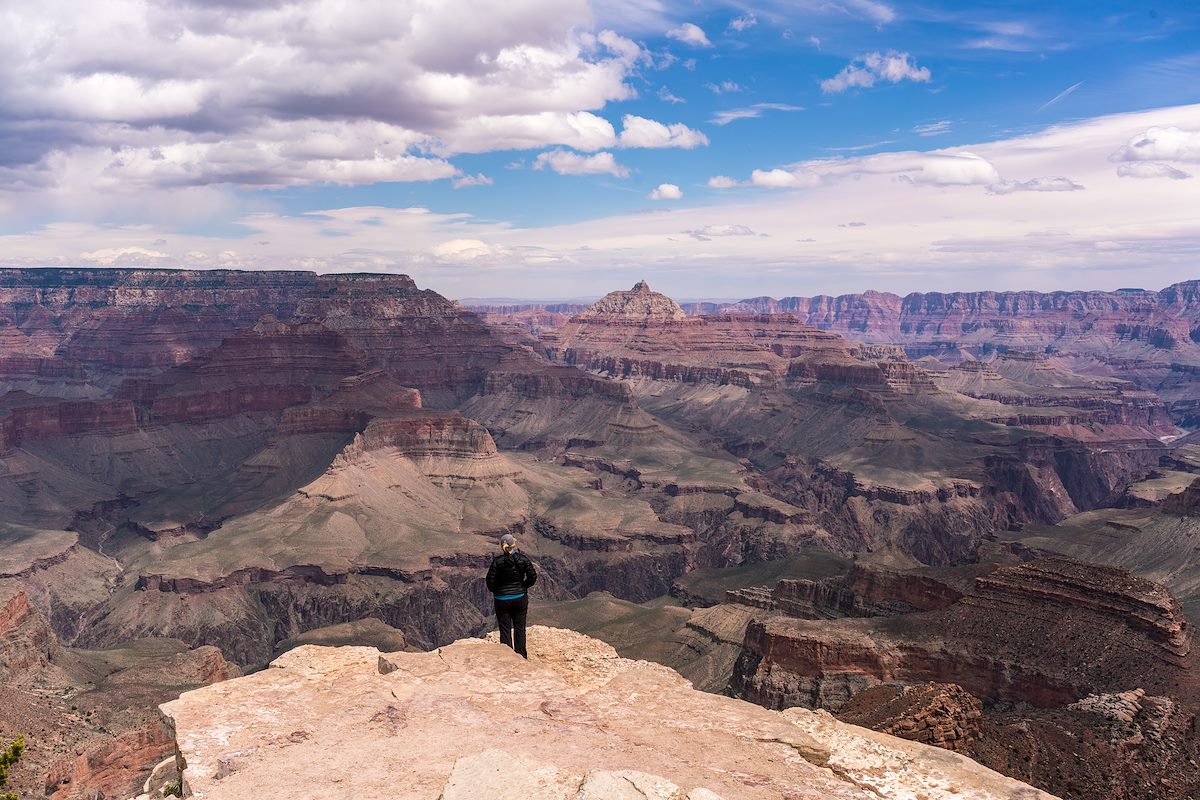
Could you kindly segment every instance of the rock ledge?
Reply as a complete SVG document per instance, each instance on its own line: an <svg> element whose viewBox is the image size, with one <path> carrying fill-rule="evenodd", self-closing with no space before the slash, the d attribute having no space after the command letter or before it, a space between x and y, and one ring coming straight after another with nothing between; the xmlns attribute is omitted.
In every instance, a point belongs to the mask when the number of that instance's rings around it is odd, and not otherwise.
<svg viewBox="0 0 1200 800"><path fill-rule="evenodd" d="M277 659L268 670L187 693L161 708L175 728L190 796L207 800L260 796L386 798L588 800L701 800L834 798L909 798L973 800L1051 800L1051 796L984 768L959 755L836 722L826 714L795 709L783 714L730 698L698 692L674 671L658 665L619 658L608 645L567 630L531 627L528 663L500 645L482 640L462 640L432 652L380 654L375 648L302 646Z"/></svg>

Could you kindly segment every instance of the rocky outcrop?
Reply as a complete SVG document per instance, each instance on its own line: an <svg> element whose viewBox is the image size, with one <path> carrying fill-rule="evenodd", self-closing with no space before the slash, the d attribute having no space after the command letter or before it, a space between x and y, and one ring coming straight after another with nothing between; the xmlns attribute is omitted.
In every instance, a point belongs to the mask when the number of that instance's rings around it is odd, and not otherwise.
<svg viewBox="0 0 1200 800"><path fill-rule="evenodd" d="M802 619L830 619L844 617L886 616L945 608L962 598L962 592L945 582L930 576L881 569L856 562L846 575L816 580L802 579L783 579L771 589L756 588L727 591L726 601Z"/></svg>
<svg viewBox="0 0 1200 800"><path fill-rule="evenodd" d="M0 585L0 681L12 684L38 678L45 680L52 677L53 670L52 665L59 653L59 645L53 630L44 615L30 603L26 592L17 585Z"/></svg>
<svg viewBox="0 0 1200 800"><path fill-rule="evenodd" d="M804 711L782 714L697 691L670 669L619 658L609 646L565 630L531 628L529 662L495 643L464 640L430 653L383 654L371 648L297 648L255 675L189 693L161 708L172 724L186 769L182 777L197 800L245 797L268 785L280 792L375 798L393 797L399 784L407 797L450 800L470 798L584 800L588 798L656 798L678 800L829 798L925 797L931 800L1050 799L1047 795L943 751L839 723L824 714Z"/></svg>
<svg viewBox="0 0 1200 800"><path fill-rule="evenodd" d="M572 319L561 329L544 337L548 351L556 360L617 377L752 387L790 384L805 385L826 381L885 389L898 388L912 383L911 365L872 361L849 349L840 337L819 331L786 314L685 316L674 301L664 295L650 291L643 281L631 292L612 292ZM911 371L902 378L905 366Z"/></svg>
<svg viewBox="0 0 1200 800"><path fill-rule="evenodd" d="M1172 494L1163 500L1161 507L1163 513L1191 517L1200 517L1200 478L1196 478L1183 492Z"/></svg>
<svg viewBox="0 0 1200 800"><path fill-rule="evenodd" d="M848 720L905 736L934 736L994 768L1070 798L1184 798L1200 787L1200 775L1191 764L1200 753L1194 730L1200 691L1192 629L1165 588L1118 569L1053 558L983 572L958 600L935 610L869 618L804 621L781 616L781 606L765 607L749 624L731 684L736 695L776 708L796 705L831 709ZM1159 785L1154 775L1181 772L1187 777ZM971 715L978 706L969 697L983 702L983 717ZM955 689L932 686L954 683Z"/></svg>
<svg viewBox="0 0 1200 800"><path fill-rule="evenodd" d="M867 689L855 695L838 712L838 719L902 738L958 752L968 752L970 743L981 737L983 709L980 701L955 684L930 683L903 686L883 685Z"/></svg>
<svg viewBox="0 0 1200 800"><path fill-rule="evenodd" d="M580 314L580 318L599 318L607 320L621 319L641 322L685 319L685 315L677 303L666 295L651 291L646 281L641 280L628 291L615 291L607 294Z"/></svg>
<svg viewBox="0 0 1200 800"><path fill-rule="evenodd" d="M1135 679L1159 692L1197 692L1191 630L1172 597L1164 588L1119 569L1050 559L1000 569L976 579L975 589L956 602L932 612L891 617L808 623L780 616L766 617L749 624L744 651L732 680L739 695L774 708L793 705L838 709L855 693L877 683L934 681L953 682L985 701L1021 702L1043 707L1067 704L1092 692L1117 689Z"/></svg>

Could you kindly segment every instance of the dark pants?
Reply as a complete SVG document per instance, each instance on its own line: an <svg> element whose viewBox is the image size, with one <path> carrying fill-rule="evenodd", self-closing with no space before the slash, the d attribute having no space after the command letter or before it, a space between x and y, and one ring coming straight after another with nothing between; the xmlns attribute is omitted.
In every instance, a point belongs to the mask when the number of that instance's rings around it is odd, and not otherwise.
<svg viewBox="0 0 1200 800"><path fill-rule="evenodd" d="M501 643L512 648L523 657L528 658L526 650L526 626L528 607L528 594L519 598L508 600L494 600L494 604Z"/></svg>

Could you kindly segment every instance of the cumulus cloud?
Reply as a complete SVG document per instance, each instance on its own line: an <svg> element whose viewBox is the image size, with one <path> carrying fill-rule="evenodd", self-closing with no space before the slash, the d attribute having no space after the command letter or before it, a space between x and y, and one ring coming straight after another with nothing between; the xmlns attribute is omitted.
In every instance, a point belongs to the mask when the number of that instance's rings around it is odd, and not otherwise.
<svg viewBox="0 0 1200 800"><path fill-rule="evenodd" d="M677 200L682 199L683 195L681 189L676 184L664 183L658 186L648 195L648 199L655 200Z"/></svg>
<svg viewBox="0 0 1200 800"><path fill-rule="evenodd" d="M822 81L821 86L822 91L828 94L842 92L854 87L870 88L880 81L886 81L894 84L906 80L917 82L928 82L931 78L931 71L925 67L918 67L910 54L906 52L890 51L884 54L876 51L855 58L834 77Z"/></svg>
<svg viewBox="0 0 1200 800"><path fill-rule="evenodd" d="M811 173L790 171L778 168L769 170L754 170L749 181L753 186L768 188L803 188L817 186L820 182L820 177Z"/></svg>
<svg viewBox="0 0 1200 800"><path fill-rule="evenodd" d="M1171 127L1151 127L1145 132L1131 138L1126 145L1117 150L1111 157L1115 161L1133 162L1144 161L1177 161L1200 163L1200 130L1192 131Z"/></svg>
<svg viewBox="0 0 1200 800"><path fill-rule="evenodd" d="M589 156L562 150L553 150L539 154L532 165L535 170L549 169L561 175L579 175L608 174L624 178L630 174L628 168L618 163L611 152L602 152Z"/></svg>
<svg viewBox="0 0 1200 800"><path fill-rule="evenodd" d="M79 193L225 184L276 186L329 182L346 184L454 178L459 172L445 160L459 153L558 146L593 151L614 145L615 132L595 111L637 94L628 81L650 58L640 45L611 31L590 32L592 13L587 0L537 0L483 5L465 0L432 3L365 0L349 15L327 0L236 2L95 0L83 16L69 3L49 2L8 7L0 31L0 190L58 187Z"/></svg>
<svg viewBox="0 0 1200 800"><path fill-rule="evenodd" d="M1176 180L1191 179L1191 174L1167 164L1159 162L1134 162L1120 164L1117 169L1117 175L1121 177L1140 178L1164 178Z"/></svg>
<svg viewBox="0 0 1200 800"><path fill-rule="evenodd" d="M137 246L104 248L81 254L81 259L86 262L109 266L134 266L160 262L171 257L166 253Z"/></svg>
<svg viewBox="0 0 1200 800"><path fill-rule="evenodd" d="M1052 192L1075 191L1084 190L1084 186L1069 179L1061 176L1035 178L1027 181L1003 181L987 186L987 193L1001 195L1028 191L1039 192Z"/></svg>
<svg viewBox="0 0 1200 800"><path fill-rule="evenodd" d="M995 167L986 159L971 153L951 153L902 154L900 158L893 159L881 158L876 159L868 158L867 171L873 166L882 166L881 173L893 170L901 172L901 179L917 184L941 186L970 185L991 185L1001 183L1000 176Z"/></svg>
<svg viewBox="0 0 1200 800"><path fill-rule="evenodd" d="M711 47L712 45L705 33L701 28L691 22L687 22L675 28L670 29L666 32L667 37L695 47Z"/></svg>
<svg viewBox="0 0 1200 800"><path fill-rule="evenodd" d="M623 130L618 141L619 146L626 148L669 148L674 147L686 149L707 145L709 141L706 135L680 123L666 124L634 115L626 115L623 119Z"/></svg>
<svg viewBox="0 0 1200 800"><path fill-rule="evenodd" d="M438 244L431 249L432 256L438 261L448 263L458 263L471 262L505 254L504 249L495 247L477 239L455 239Z"/></svg>
<svg viewBox="0 0 1200 800"><path fill-rule="evenodd" d="M719 126L723 126L737 120L758 118L762 116L763 112L769 110L789 112L804 111L804 107L780 103L758 103L747 107L723 110L716 113L709 121Z"/></svg>
<svg viewBox="0 0 1200 800"><path fill-rule="evenodd" d="M675 95L665 86L659 88L657 95L661 100L674 104L685 103L686 100Z"/></svg>
<svg viewBox="0 0 1200 800"><path fill-rule="evenodd" d="M733 188L739 185L737 181L727 176L719 175L709 178L707 185L709 188L720 189L726 189Z"/></svg>

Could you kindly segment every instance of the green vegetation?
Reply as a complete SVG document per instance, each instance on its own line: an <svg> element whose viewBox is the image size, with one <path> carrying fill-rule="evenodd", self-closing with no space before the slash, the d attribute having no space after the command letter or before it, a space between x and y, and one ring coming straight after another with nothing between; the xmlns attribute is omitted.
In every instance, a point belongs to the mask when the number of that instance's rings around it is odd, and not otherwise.
<svg viewBox="0 0 1200 800"><path fill-rule="evenodd" d="M168 797L173 796L178 797L182 797L182 779L171 781L165 784L162 789L162 793L164 797Z"/></svg>
<svg viewBox="0 0 1200 800"><path fill-rule="evenodd" d="M6 747L0 747L0 789L4 789L8 784L8 769L17 763L21 757L25 746L23 738L18 738ZM19 800L14 792L6 792L0 796L0 800Z"/></svg>

